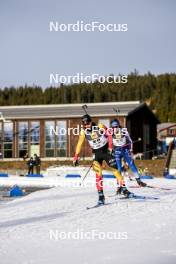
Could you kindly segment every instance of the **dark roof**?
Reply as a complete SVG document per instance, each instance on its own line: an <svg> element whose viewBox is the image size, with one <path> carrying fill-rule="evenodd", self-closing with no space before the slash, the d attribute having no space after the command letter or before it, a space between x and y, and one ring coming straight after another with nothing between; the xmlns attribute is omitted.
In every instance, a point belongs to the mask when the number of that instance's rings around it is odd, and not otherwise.
<svg viewBox="0 0 176 264"><path fill-rule="evenodd" d="M39 105L17 106L4 106L0 107L0 111L6 120L7 119L34 119L38 118L42 119L51 118L68 118L79 117L83 115L84 113L82 106L84 104L64 104L60 105L54 104L56 105ZM87 109L88 113L92 116L115 116L116 114L113 110L113 108L119 109L121 111L117 114L120 116L125 116L129 115L129 113L133 111L141 105L139 101L132 101L128 102L124 102L92 103L87 103L88 108Z"/></svg>
<svg viewBox="0 0 176 264"><path fill-rule="evenodd" d="M155 118L156 123L160 123L160 121L150 108L146 103L142 103L140 104L128 114L129 116L135 114L133 113L137 112L141 109L145 110L143 109L146 108L150 113L152 117L153 115L154 120Z"/></svg>

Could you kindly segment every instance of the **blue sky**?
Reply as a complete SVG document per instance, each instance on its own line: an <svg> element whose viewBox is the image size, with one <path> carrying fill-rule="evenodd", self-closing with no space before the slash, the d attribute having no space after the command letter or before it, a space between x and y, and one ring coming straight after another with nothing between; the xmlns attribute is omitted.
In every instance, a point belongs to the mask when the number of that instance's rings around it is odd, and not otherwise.
<svg viewBox="0 0 176 264"><path fill-rule="evenodd" d="M176 1L172 0L107 0L76 0L72 1L66 0L0 0L0 87L15 85L34 84L42 86L44 88L50 85L49 80L50 73L57 73L61 75L72 75L83 72L86 76L95 73L106 75L110 73L117 75L120 73L127 74L136 69L142 74L149 71L155 74L176 71L176 36L175 32L176 24ZM105 24L112 23L128 24L128 32L49 32L49 21L56 21L63 23L74 23L79 20L86 22L98 21Z"/></svg>

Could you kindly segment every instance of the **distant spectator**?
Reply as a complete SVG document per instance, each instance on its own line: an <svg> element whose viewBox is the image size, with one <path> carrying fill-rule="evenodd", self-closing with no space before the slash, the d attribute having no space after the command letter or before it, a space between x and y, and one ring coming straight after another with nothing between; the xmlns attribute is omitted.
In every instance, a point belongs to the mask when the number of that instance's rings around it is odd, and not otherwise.
<svg viewBox="0 0 176 264"><path fill-rule="evenodd" d="M37 174L40 174L41 163L41 159L40 158L37 154L34 154L34 164L36 171Z"/></svg>
<svg viewBox="0 0 176 264"><path fill-rule="evenodd" d="M1 151L0 154L0 159L3 159L3 156Z"/></svg>
<svg viewBox="0 0 176 264"><path fill-rule="evenodd" d="M27 163L28 167L28 174L33 174L34 170L34 161L32 156Z"/></svg>

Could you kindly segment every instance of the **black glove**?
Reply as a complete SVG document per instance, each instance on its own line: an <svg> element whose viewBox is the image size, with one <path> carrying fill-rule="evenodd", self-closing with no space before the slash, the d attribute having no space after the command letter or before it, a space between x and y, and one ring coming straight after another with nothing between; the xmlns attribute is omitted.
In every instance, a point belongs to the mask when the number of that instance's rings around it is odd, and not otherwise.
<svg viewBox="0 0 176 264"><path fill-rule="evenodd" d="M76 160L73 160L73 166L75 167L79 165L77 158Z"/></svg>
<svg viewBox="0 0 176 264"><path fill-rule="evenodd" d="M108 149L108 154L112 156L113 158L114 156L114 150L112 149Z"/></svg>

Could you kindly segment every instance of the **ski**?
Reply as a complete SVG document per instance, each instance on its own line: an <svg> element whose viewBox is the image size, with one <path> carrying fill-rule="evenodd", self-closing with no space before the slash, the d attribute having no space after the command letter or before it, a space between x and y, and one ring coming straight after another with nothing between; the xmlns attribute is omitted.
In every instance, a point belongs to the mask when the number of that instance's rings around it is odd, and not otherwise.
<svg viewBox="0 0 176 264"><path fill-rule="evenodd" d="M174 189L162 187L156 186L152 186L148 185L144 187L138 186L127 186L130 188L150 188L162 190L169 191Z"/></svg>
<svg viewBox="0 0 176 264"><path fill-rule="evenodd" d="M170 188L166 188L162 187L154 186L147 185L146 187L156 189L168 191L173 190Z"/></svg>
<svg viewBox="0 0 176 264"><path fill-rule="evenodd" d="M125 200L129 200L137 199L141 200L139 199L144 200L157 200L160 198L156 197L150 196L136 195L131 196L133 197L124 197L126 196L122 197L120 197L116 199Z"/></svg>

